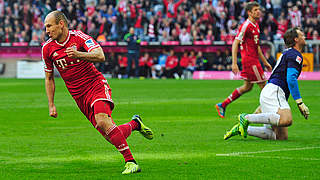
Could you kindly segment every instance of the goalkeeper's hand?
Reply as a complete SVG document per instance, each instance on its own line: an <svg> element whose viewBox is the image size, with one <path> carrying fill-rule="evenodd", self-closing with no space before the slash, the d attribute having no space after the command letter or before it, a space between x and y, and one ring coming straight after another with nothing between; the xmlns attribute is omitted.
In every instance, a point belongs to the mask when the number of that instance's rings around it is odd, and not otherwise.
<svg viewBox="0 0 320 180"><path fill-rule="evenodd" d="M301 113L304 117L306 119L308 119L308 117L310 114L308 107L303 103L301 98L299 99L297 99L296 102L299 109Z"/></svg>

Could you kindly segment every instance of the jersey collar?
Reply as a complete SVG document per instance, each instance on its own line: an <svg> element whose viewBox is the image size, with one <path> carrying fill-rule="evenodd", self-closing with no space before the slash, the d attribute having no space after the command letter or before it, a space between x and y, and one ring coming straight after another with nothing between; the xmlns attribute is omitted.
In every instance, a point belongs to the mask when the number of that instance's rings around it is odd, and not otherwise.
<svg viewBox="0 0 320 180"><path fill-rule="evenodd" d="M251 21L248 19L246 20L253 25L255 28L256 26L256 24L255 24Z"/></svg>
<svg viewBox="0 0 320 180"><path fill-rule="evenodd" d="M55 43L61 46L65 46L65 44L69 41L70 37L70 31L68 31L68 35L65 41L61 43L60 43L56 40L55 39Z"/></svg>

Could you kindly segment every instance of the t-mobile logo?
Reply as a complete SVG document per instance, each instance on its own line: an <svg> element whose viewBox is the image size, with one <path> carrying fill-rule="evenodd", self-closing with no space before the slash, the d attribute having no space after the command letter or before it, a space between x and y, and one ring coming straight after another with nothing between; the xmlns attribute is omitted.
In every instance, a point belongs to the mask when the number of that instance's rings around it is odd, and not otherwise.
<svg viewBox="0 0 320 180"><path fill-rule="evenodd" d="M59 59L57 60L56 61L57 64L60 68L65 69L67 65L67 63L65 59Z"/></svg>

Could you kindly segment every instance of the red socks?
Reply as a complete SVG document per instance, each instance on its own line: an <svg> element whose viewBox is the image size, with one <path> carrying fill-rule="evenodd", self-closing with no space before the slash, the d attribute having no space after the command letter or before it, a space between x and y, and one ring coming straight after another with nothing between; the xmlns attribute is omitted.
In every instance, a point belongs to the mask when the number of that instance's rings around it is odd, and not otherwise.
<svg viewBox="0 0 320 180"><path fill-rule="evenodd" d="M123 124L119 126L118 126L122 133L126 140L129 135L130 137L131 132L137 129L139 125L136 121L133 120L125 124Z"/></svg>
<svg viewBox="0 0 320 180"><path fill-rule="evenodd" d="M112 127L107 130L106 135L107 135L109 140L118 150L123 156L125 160L125 162L134 160L134 159L129 148L129 147L123 134L119 127L118 127L115 125L112 126ZM131 130L130 133L131 135ZM126 129L128 129L127 127Z"/></svg>
<svg viewBox="0 0 320 180"><path fill-rule="evenodd" d="M228 96L228 98L226 98L222 104L223 109L224 108L233 101L240 97L241 95L240 91L239 93L239 88L238 88L234 90L233 93Z"/></svg>
<svg viewBox="0 0 320 180"><path fill-rule="evenodd" d="M128 145L126 141L126 138L130 135L132 131L137 129L138 127L138 123L135 121L133 120L129 122L118 127L115 125L114 125L110 128L107 130L106 134L109 140L118 150L123 156L126 162L132 160L130 161L134 160Z"/></svg>

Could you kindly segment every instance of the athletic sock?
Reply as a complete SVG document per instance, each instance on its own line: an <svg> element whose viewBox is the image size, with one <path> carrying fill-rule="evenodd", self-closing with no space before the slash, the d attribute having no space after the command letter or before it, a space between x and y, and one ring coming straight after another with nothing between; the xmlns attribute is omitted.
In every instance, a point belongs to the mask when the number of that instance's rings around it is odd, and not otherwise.
<svg viewBox="0 0 320 180"><path fill-rule="evenodd" d="M156 72L155 71L151 71L152 77L152 78L156 78Z"/></svg>
<svg viewBox="0 0 320 180"><path fill-rule="evenodd" d="M125 124L121 124L123 125L118 126L122 133L126 140L128 137L129 136L130 136L132 131L137 130L139 125L136 121L132 120L131 121Z"/></svg>
<svg viewBox="0 0 320 180"><path fill-rule="evenodd" d="M241 95L240 90L239 92L239 88L236 88L224 101L222 104L223 109L224 108L233 101L240 97Z"/></svg>
<svg viewBox="0 0 320 180"><path fill-rule="evenodd" d="M267 124L276 125L276 127L279 123L280 117L280 115L276 113L262 113L258 114L250 114L246 115L247 120L248 118L249 123L260 124Z"/></svg>
<svg viewBox="0 0 320 180"><path fill-rule="evenodd" d="M275 132L271 129L264 126L264 127L248 126L248 127L247 131L250 136L253 136L258 137L264 139L276 140L276 136Z"/></svg>
<svg viewBox="0 0 320 180"><path fill-rule="evenodd" d="M107 130L106 135L108 136L109 142L111 142L123 156L126 162L134 159L127 143L126 140L121 131L116 125L113 125L112 127Z"/></svg>
<svg viewBox="0 0 320 180"><path fill-rule="evenodd" d="M133 159L134 160L129 160L125 162L132 162L136 164L138 163Z"/></svg>

